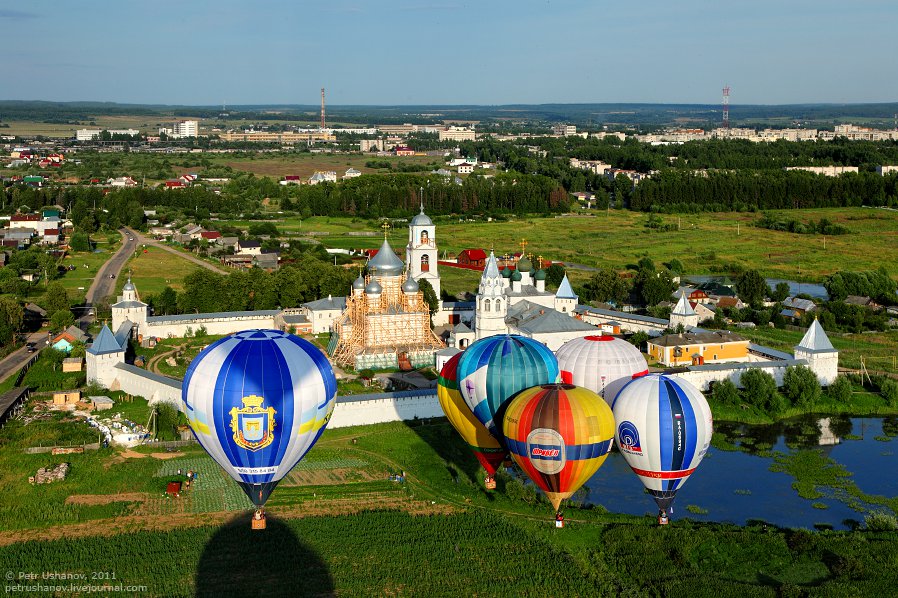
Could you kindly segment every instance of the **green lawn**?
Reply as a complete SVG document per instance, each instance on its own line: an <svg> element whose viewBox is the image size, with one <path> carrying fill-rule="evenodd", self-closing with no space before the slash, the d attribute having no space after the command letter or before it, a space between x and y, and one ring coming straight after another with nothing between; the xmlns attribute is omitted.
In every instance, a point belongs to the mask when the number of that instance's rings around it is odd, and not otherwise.
<svg viewBox="0 0 898 598"><path fill-rule="evenodd" d="M170 286L177 291L183 290L183 279L189 274L199 269L200 266L166 250L152 246L147 246L145 250L141 249L130 258L123 269L116 285L116 296L120 295L130 270L132 279L141 295L159 294L166 286Z"/></svg>

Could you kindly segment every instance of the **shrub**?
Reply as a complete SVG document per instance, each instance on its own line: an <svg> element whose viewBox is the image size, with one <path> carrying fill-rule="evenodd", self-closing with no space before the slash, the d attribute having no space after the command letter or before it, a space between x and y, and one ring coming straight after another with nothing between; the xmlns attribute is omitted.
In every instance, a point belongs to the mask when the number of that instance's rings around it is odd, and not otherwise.
<svg viewBox="0 0 898 598"><path fill-rule="evenodd" d="M740 401L740 396L737 387L731 380L725 379L714 384L712 391L712 399L717 403L723 405L738 405Z"/></svg>
<svg viewBox="0 0 898 598"><path fill-rule="evenodd" d="M805 407L814 405L819 399L821 394L821 387L819 381L814 373L808 368L804 366L791 366L786 369L783 380L783 393L793 405Z"/></svg>
<svg viewBox="0 0 898 598"><path fill-rule="evenodd" d="M743 388L742 395L744 401L757 407L763 411L776 414L785 408L785 401L778 391L775 380L770 374L759 369L750 369L743 373L740 379Z"/></svg>
<svg viewBox="0 0 898 598"><path fill-rule="evenodd" d="M827 393L832 400L841 403L847 403L851 400L852 390L852 382L845 376L838 376L834 382L827 388Z"/></svg>
<svg viewBox="0 0 898 598"><path fill-rule="evenodd" d="M881 511L876 511L866 515L864 521L868 530L875 531L894 531L898 530L898 518L894 515Z"/></svg>

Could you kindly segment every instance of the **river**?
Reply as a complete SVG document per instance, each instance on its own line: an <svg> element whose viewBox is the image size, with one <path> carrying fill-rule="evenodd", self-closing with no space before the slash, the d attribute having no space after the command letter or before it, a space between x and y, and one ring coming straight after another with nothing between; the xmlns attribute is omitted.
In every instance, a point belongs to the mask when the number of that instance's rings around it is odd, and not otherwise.
<svg viewBox="0 0 898 598"><path fill-rule="evenodd" d="M817 299L826 300L830 299L828 293L823 285L812 283L800 282L791 280L774 278L767 278L766 281L769 287L773 289L779 283L784 282L789 285L790 295L793 296L802 293ZM713 280L721 281L725 277L709 275L684 275L681 279L697 284L699 284Z"/></svg>
<svg viewBox="0 0 898 598"><path fill-rule="evenodd" d="M831 526L835 529L849 529L853 522L862 522L866 513L854 509L836 493L823 488L824 497L811 500L802 498L791 485L795 480L790 474L770 471L773 460L770 451L789 453L795 450L814 448L845 467L861 491L871 495L898 496L898 437L898 418L849 418L845 416L804 417L766 426L720 423L715 425L715 433L741 450L722 450L713 445L695 472L678 493L674 506L674 519L689 517L697 520L727 522L743 525L755 519L785 527L801 527L810 529L817 525ZM601 505L610 511L638 515L655 515L657 510L651 497L644 493L640 482L617 451L613 451L600 469L586 484L588 490L586 502ZM883 507L863 503L863 507L873 510L888 510ZM687 509L692 504L693 512Z"/></svg>

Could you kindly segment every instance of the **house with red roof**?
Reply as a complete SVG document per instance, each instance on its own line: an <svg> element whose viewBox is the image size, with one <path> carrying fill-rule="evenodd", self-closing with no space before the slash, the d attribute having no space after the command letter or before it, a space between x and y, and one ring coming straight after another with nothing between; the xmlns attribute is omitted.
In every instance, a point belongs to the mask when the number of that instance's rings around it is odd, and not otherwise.
<svg viewBox="0 0 898 598"><path fill-rule="evenodd" d="M458 264L471 266L484 267L487 256L484 249L465 249L458 254L457 261Z"/></svg>

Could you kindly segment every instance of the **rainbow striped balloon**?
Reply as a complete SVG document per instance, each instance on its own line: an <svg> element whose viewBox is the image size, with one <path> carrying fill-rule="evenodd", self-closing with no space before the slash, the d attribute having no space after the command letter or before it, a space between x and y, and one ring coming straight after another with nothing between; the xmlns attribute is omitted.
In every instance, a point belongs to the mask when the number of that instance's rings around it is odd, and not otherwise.
<svg viewBox="0 0 898 598"><path fill-rule="evenodd" d="M566 384L548 384L527 389L519 393L506 408L503 427L511 457L547 496L557 512L561 501L573 495L602 465L611 449L614 435L614 419L610 408L602 398L590 390Z"/></svg>

